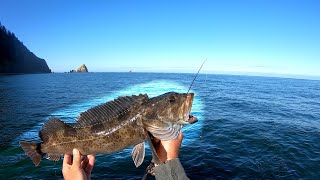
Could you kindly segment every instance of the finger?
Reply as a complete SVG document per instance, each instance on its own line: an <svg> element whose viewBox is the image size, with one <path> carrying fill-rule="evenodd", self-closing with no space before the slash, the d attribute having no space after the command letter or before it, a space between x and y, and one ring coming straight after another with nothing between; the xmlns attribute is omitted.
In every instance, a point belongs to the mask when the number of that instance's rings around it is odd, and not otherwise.
<svg viewBox="0 0 320 180"><path fill-rule="evenodd" d="M85 169L88 163L89 162L88 157L84 157L84 158L81 163L81 167L84 169Z"/></svg>
<svg viewBox="0 0 320 180"><path fill-rule="evenodd" d="M63 162L63 166L71 165L72 163L71 159L71 155L67 154L65 154L64 157Z"/></svg>
<svg viewBox="0 0 320 180"><path fill-rule="evenodd" d="M178 140L181 141L182 141L182 140L184 137L183 132L182 134L182 130L178 137Z"/></svg>
<svg viewBox="0 0 320 180"><path fill-rule="evenodd" d="M160 141L159 139L155 138L153 140L154 143L158 144Z"/></svg>
<svg viewBox="0 0 320 180"><path fill-rule="evenodd" d="M73 149L73 162L72 167L80 168L81 166L81 160L82 158L80 153L79 150L75 149Z"/></svg>
<svg viewBox="0 0 320 180"><path fill-rule="evenodd" d="M181 145L182 144L183 134L181 131L178 137L178 138L170 140L162 141L161 141L157 152L160 159L160 160L164 161L173 159L178 157Z"/></svg>
<svg viewBox="0 0 320 180"><path fill-rule="evenodd" d="M164 141L161 141L156 148L156 151L158 156L160 160L160 161L165 162L167 159L167 152L162 143Z"/></svg>
<svg viewBox="0 0 320 180"><path fill-rule="evenodd" d="M95 157L92 153L92 155L88 155L87 157L88 159L88 163L85 170L87 174L89 174L90 175L93 169L95 162Z"/></svg>

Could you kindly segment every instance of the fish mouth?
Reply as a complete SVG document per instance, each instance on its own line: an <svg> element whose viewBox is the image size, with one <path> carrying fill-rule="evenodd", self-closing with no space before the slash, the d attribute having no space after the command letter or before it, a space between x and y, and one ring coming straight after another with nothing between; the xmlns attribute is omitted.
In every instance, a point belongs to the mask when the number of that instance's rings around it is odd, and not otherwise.
<svg viewBox="0 0 320 180"><path fill-rule="evenodd" d="M184 110L182 111L184 111L183 118L181 118L180 123L183 124L192 124L198 121L199 120L195 117L191 115L190 114L191 109L193 102L194 97L194 93L190 93L188 94L187 95L186 100L183 106Z"/></svg>
<svg viewBox="0 0 320 180"><path fill-rule="evenodd" d="M192 124L198 121L198 119L190 114L191 109L193 102L194 97L194 93L190 93L186 95L186 99L185 101L180 108L179 114L178 116L179 118L173 123L184 125Z"/></svg>
<svg viewBox="0 0 320 180"><path fill-rule="evenodd" d="M187 96L184 106L185 104L185 111L190 113L193 102L194 97L194 93L191 93L187 94Z"/></svg>
<svg viewBox="0 0 320 180"><path fill-rule="evenodd" d="M199 120L197 118L191 115L189 115L189 119L188 120L189 124L192 124L197 122Z"/></svg>
<svg viewBox="0 0 320 180"><path fill-rule="evenodd" d="M174 124L186 125L195 123L199 120L197 118L191 115L185 115L189 118L185 119L179 119L173 123L176 123Z"/></svg>

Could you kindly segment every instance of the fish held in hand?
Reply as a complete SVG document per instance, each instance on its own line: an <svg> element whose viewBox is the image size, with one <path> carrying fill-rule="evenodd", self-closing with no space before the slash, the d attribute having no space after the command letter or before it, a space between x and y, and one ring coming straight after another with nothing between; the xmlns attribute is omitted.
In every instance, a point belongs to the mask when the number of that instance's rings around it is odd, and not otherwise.
<svg viewBox="0 0 320 180"><path fill-rule="evenodd" d="M120 151L130 146L135 146L132 150L132 157L136 167L140 166L144 160L145 152L145 142L149 134L161 140L171 140L177 138L181 130L181 126L194 123L198 120L190 114L194 96L194 93L183 93L169 92L162 95L151 98L144 94L120 97L114 100L92 108L80 114L74 125L66 123L56 118L49 119L42 127L39 133L42 143L26 142L20 142L20 145L36 166L40 164L41 159L45 156L48 160L58 161L62 154L72 154L72 150L76 147L83 155L94 154L109 154Z"/></svg>

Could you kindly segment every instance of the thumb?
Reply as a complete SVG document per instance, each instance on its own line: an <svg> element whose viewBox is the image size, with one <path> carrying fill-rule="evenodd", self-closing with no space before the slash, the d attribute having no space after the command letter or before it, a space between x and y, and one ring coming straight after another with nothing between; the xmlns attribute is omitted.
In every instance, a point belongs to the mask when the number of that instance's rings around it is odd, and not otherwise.
<svg viewBox="0 0 320 180"><path fill-rule="evenodd" d="M80 153L79 150L75 149L73 149L73 162L72 167L81 168L81 160L82 158Z"/></svg>

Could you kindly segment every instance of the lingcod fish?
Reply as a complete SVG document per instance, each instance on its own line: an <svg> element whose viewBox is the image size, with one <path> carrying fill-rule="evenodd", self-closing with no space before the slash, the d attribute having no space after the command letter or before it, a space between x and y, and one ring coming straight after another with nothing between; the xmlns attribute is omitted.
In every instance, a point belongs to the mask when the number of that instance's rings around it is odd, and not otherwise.
<svg viewBox="0 0 320 180"><path fill-rule="evenodd" d="M19 144L37 167L44 156L50 160L58 161L62 154L72 154L72 149L77 148L83 155L94 154L109 154L120 151L133 145L132 156L134 163L137 167L141 165L144 159L145 153L145 142L148 138L149 133L154 137L163 140L169 140L177 138L181 130L181 126L194 123L198 120L190 114L194 96L194 93L183 93L169 92L149 99L148 94L143 94L128 96L123 96L103 104L99 105L81 113L77 119L75 124L69 124L56 118L50 118L41 128L39 132L39 136L42 142L38 143L21 141Z"/></svg>

